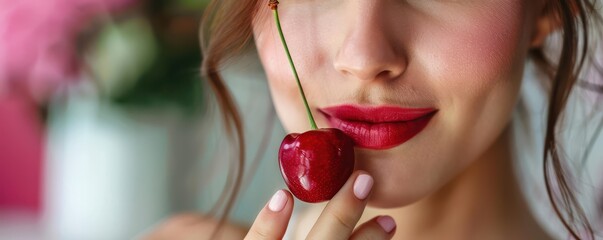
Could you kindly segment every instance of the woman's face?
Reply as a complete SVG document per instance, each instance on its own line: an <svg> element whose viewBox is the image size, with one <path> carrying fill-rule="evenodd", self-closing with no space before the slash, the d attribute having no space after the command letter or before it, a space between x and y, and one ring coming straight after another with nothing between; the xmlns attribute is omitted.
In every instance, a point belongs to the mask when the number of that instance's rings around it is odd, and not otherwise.
<svg viewBox="0 0 603 240"><path fill-rule="evenodd" d="M543 1L513 0L415 0L397 1L375 0L282 0L279 6L281 24L313 114L320 128L335 127L342 128L360 144L356 149L356 168L367 171L376 179L370 204L379 207L396 207L411 203L436 191L485 153L501 135L508 124L517 99L527 52L535 32L535 26L544 5ZM303 103L273 20L267 6L260 9L260 17L253 23L255 42L266 73L274 104L281 121L288 132L304 132L310 129ZM412 112L431 113L413 122L405 118L416 118ZM402 108L401 113L383 106ZM367 116L350 117L347 113ZM349 106L361 112L349 111Z"/></svg>

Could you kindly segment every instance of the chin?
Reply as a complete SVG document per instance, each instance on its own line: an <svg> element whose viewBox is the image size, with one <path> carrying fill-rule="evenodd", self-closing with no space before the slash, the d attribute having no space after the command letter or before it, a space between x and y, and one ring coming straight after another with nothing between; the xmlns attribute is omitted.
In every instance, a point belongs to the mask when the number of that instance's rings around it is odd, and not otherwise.
<svg viewBox="0 0 603 240"><path fill-rule="evenodd" d="M409 159L400 159L399 149L392 149L388 151L376 151L363 149L357 152L356 159L355 170L362 170L368 172L375 180L375 184L368 202L369 206L377 208L397 208L410 205L429 195L432 190L430 184L424 184L429 182L428 179L424 179L419 176L412 174L412 172L422 172L416 167L403 164L399 162L407 162L411 159L413 159L413 155L404 155ZM408 172L408 167L416 170Z"/></svg>
<svg viewBox="0 0 603 240"><path fill-rule="evenodd" d="M422 198L418 197L414 198L408 197L395 197L379 196L375 194L373 194L369 199L367 205L370 207L375 208L388 209L395 208L399 208L411 205L416 202L417 202Z"/></svg>
<svg viewBox="0 0 603 240"><path fill-rule="evenodd" d="M420 191L414 192L407 191L400 189L394 192L383 189L377 187L372 191L374 191L368 201L368 206L376 208L383 208L387 209L392 208L398 208L407 206L417 202L427 196L427 194Z"/></svg>

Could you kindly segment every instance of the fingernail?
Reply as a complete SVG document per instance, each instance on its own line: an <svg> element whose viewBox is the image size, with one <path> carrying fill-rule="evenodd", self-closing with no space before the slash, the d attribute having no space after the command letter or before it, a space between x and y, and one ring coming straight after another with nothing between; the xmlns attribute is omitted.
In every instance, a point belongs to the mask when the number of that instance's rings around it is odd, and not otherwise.
<svg viewBox="0 0 603 240"><path fill-rule="evenodd" d="M271 211L276 212L278 212L282 210L285 206L287 202L287 197L283 190L278 190L272 197L268 205L268 207Z"/></svg>
<svg viewBox="0 0 603 240"><path fill-rule="evenodd" d="M373 183L373 179L370 175L364 174L360 174L355 180L353 188L354 194L358 199L363 200L367 197L372 187Z"/></svg>
<svg viewBox="0 0 603 240"><path fill-rule="evenodd" d="M386 233L391 233L391 232L396 226L396 224L392 217L388 216L379 216L376 220L377 222L382 228Z"/></svg>

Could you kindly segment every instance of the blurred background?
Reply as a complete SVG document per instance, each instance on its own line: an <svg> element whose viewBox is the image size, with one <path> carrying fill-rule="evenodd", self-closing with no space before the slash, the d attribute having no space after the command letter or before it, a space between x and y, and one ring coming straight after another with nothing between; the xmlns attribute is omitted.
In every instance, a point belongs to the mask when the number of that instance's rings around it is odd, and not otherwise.
<svg viewBox="0 0 603 240"><path fill-rule="evenodd" d="M226 183L231 149L223 135L217 111L199 77L201 58L198 39L199 21L207 0L0 0L0 239L133 239L171 215L185 211L208 211L218 199ZM248 169L257 169L256 177L246 176L244 188L254 188L253 194L245 191L231 215L234 220L243 223L251 221L267 199L277 189L283 187L276 162L276 154L283 132L274 115L261 67L252 51L228 66L224 74L243 111L248 145Z"/></svg>

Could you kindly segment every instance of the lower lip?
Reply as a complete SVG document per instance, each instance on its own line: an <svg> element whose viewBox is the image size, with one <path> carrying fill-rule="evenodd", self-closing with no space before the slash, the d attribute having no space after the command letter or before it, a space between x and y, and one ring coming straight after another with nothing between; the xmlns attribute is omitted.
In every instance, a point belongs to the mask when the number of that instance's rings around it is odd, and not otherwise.
<svg viewBox="0 0 603 240"><path fill-rule="evenodd" d="M327 115L326 116L331 126L340 129L353 139L357 147L379 150L388 149L402 144L411 139L419 133L425 128L436 112L432 112L432 113L410 121L376 123L349 121L340 119Z"/></svg>

